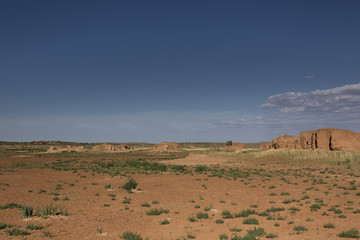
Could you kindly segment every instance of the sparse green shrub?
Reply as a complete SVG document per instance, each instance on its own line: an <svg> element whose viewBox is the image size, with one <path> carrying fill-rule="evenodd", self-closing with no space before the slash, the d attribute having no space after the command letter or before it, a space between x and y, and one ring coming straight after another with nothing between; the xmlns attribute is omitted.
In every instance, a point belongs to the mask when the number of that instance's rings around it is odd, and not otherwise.
<svg viewBox="0 0 360 240"><path fill-rule="evenodd" d="M319 204L312 204L310 207L311 211L316 211L320 209L321 209L321 205Z"/></svg>
<svg viewBox="0 0 360 240"><path fill-rule="evenodd" d="M137 186L138 184L136 180L132 178L129 178L127 182L122 186L122 188L129 192L133 192L131 191L134 190Z"/></svg>
<svg viewBox="0 0 360 240"><path fill-rule="evenodd" d="M197 220L193 217L188 217L189 222L195 222Z"/></svg>
<svg viewBox="0 0 360 240"><path fill-rule="evenodd" d="M229 237L225 234L220 234L219 237L220 240L227 240L228 238Z"/></svg>
<svg viewBox="0 0 360 240"><path fill-rule="evenodd" d="M195 167L195 172L199 173L204 172L206 172L208 168L207 166L203 165L199 165Z"/></svg>
<svg viewBox="0 0 360 240"><path fill-rule="evenodd" d="M9 209L18 208L22 208L22 205L15 203L7 203L9 204L1 205L0 204L0 209L6 209L11 208Z"/></svg>
<svg viewBox="0 0 360 240"><path fill-rule="evenodd" d="M268 212L274 212L281 211L285 211L285 208L279 207L272 207L272 208L265 210Z"/></svg>
<svg viewBox="0 0 360 240"><path fill-rule="evenodd" d="M128 232L124 232L122 235L122 239L129 240L142 240L142 237L136 233L130 232L132 231L126 231Z"/></svg>
<svg viewBox="0 0 360 240"><path fill-rule="evenodd" d="M277 234L269 233L271 234L268 234L264 237L271 239L276 238L279 236Z"/></svg>
<svg viewBox="0 0 360 240"><path fill-rule="evenodd" d="M335 227L335 225L331 223L326 223L328 224L324 224L323 227L325 228L329 228L334 229Z"/></svg>
<svg viewBox="0 0 360 240"><path fill-rule="evenodd" d="M11 229L4 231L10 236L22 236L29 235L30 233L26 231L19 229L15 227Z"/></svg>
<svg viewBox="0 0 360 240"><path fill-rule="evenodd" d="M146 215L159 215L164 213L168 213L169 211L170 210L162 209L152 209L148 211L147 210Z"/></svg>
<svg viewBox="0 0 360 240"><path fill-rule="evenodd" d="M168 219L166 219L162 221L161 220L160 225L166 225L170 223Z"/></svg>
<svg viewBox="0 0 360 240"><path fill-rule="evenodd" d="M208 219L209 218L208 213L198 212L196 215L198 219Z"/></svg>
<svg viewBox="0 0 360 240"><path fill-rule="evenodd" d="M237 218L240 217L247 217L252 214L256 214L256 211L252 209L248 209L246 210L242 210L241 212L233 214L235 215L233 216Z"/></svg>
<svg viewBox="0 0 360 240"><path fill-rule="evenodd" d="M243 220L243 224L247 224L258 225L259 223L257 219L255 218L247 218Z"/></svg>
<svg viewBox="0 0 360 240"><path fill-rule="evenodd" d="M31 230L39 230L43 229L43 226L39 225L29 224L26 226L26 229Z"/></svg>
<svg viewBox="0 0 360 240"><path fill-rule="evenodd" d="M265 232L264 228L256 228L255 226L255 228L247 230L247 235L242 239L256 239L256 237L260 237L265 236L266 232Z"/></svg>
<svg viewBox="0 0 360 240"><path fill-rule="evenodd" d="M347 238L354 238L359 239L360 237L359 231L356 229L349 229L351 230L344 231L337 235L340 237Z"/></svg>
<svg viewBox="0 0 360 240"><path fill-rule="evenodd" d="M305 226L301 225L297 225L299 226L294 226L294 230L297 231L308 231L308 230Z"/></svg>
<svg viewBox="0 0 360 240"><path fill-rule="evenodd" d="M233 218L233 216L230 212L230 211L225 210L222 212L222 216L224 219L228 219Z"/></svg>
<svg viewBox="0 0 360 240"><path fill-rule="evenodd" d="M225 222L221 219L217 219L216 222L218 224L223 224Z"/></svg>

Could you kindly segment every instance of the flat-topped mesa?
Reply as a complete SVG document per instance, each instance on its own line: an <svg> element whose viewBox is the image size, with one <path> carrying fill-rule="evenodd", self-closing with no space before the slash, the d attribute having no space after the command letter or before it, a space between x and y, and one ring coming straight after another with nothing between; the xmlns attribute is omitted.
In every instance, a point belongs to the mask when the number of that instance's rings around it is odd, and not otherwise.
<svg viewBox="0 0 360 240"><path fill-rule="evenodd" d="M360 151L360 134L349 130L336 129L332 128L325 128L323 129L313 130L309 131L301 132L298 137L291 136L287 135L281 136L271 141L271 143L263 146L263 148L272 149L315 149L336 151L343 150L347 150Z"/></svg>
<svg viewBox="0 0 360 240"><path fill-rule="evenodd" d="M232 143L230 144L226 144L224 147L224 149L229 150L240 150L245 148L245 144L239 143Z"/></svg>
<svg viewBox="0 0 360 240"><path fill-rule="evenodd" d="M175 142L165 142L158 144L154 145L153 150L153 151L160 152L179 152L180 150L180 149L179 145Z"/></svg>

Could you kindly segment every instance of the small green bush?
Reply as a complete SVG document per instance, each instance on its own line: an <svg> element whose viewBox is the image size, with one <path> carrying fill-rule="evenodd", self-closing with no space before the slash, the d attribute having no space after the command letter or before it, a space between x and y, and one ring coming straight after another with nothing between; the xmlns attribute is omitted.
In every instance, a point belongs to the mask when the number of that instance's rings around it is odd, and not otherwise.
<svg viewBox="0 0 360 240"><path fill-rule="evenodd" d="M163 209L152 209L148 211L147 210L146 215L159 215L165 213L169 213L169 210Z"/></svg>
<svg viewBox="0 0 360 240"><path fill-rule="evenodd" d="M225 210L222 212L222 216L224 219L228 219L233 218L233 216L230 212L230 211Z"/></svg>
<svg viewBox="0 0 360 240"><path fill-rule="evenodd" d="M243 224L246 224L259 225L259 223L257 219L255 218L247 218L243 220Z"/></svg>
<svg viewBox="0 0 360 240"><path fill-rule="evenodd" d="M136 180L132 178L129 178L127 182L122 186L122 188L129 192L133 192L131 191L134 190L137 186L138 184Z"/></svg>
<svg viewBox="0 0 360 240"><path fill-rule="evenodd" d="M198 219L208 219L209 218L208 213L198 212L196 215Z"/></svg>
<svg viewBox="0 0 360 240"><path fill-rule="evenodd" d="M161 220L160 225L166 225L170 223L168 219L166 219L162 221Z"/></svg>
<svg viewBox="0 0 360 240"><path fill-rule="evenodd" d="M326 223L328 224L324 224L323 227L325 228L329 228L334 229L335 227L335 225L331 223Z"/></svg>
<svg viewBox="0 0 360 240"><path fill-rule="evenodd" d="M217 219L216 222L218 224L223 224L225 222L221 219Z"/></svg>
<svg viewBox="0 0 360 240"><path fill-rule="evenodd" d="M308 230L305 226L301 225L297 225L299 226L294 226L294 230L297 231L308 231Z"/></svg>
<svg viewBox="0 0 360 240"><path fill-rule="evenodd" d="M124 232L122 235L122 239L129 240L142 240L142 237L136 233L130 232L132 231L126 231L128 232Z"/></svg>
<svg viewBox="0 0 360 240"><path fill-rule="evenodd" d="M360 235L358 230L356 229L349 229L351 230L340 232L342 233L338 234L339 237L348 238L356 238L356 239L360 238Z"/></svg>

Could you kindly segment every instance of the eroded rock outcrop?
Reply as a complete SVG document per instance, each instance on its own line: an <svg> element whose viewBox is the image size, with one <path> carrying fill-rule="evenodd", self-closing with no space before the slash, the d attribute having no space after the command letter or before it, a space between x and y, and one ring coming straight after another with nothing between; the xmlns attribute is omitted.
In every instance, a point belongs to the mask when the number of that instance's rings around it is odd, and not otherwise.
<svg viewBox="0 0 360 240"><path fill-rule="evenodd" d="M273 149L308 149L335 150L349 150L360 151L360 134L349 130L336 129L332 128L325 128L316 130L301 132L298 137L291 136L287 135L281 136L271 141L271 143L267 145L263 145L262 148Z"/></svg>
<svg viewBox="0 0 360 240"><path fill-rule="evenodd" d="M94 151L111 152L117 151L121 150L119 149L113 145L108 143L100 143L102 144L95 145L93 148Z"/></svg>
<svg viewBox="0 0 360 240"><path fill-rule="evenodd" d="M160 152L164 151L169 152L176 152L180 151L180 149L179 145L175 142L165 142L158 144L154 145L153 150L154 151Z"/></svg>

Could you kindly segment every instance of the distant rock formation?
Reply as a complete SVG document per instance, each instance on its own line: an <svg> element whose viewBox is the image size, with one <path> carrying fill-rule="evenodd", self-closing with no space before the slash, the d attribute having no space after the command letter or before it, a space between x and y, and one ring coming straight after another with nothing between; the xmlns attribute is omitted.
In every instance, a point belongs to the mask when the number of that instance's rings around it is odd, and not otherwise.
<svg viewBox="0 0 360 240"><path fill-rule="evenodd" d="M231 144L226 144L224 147L224 149L229 150L240 150L245 148L245 144L239 143L232 143L231 141Z"/></svg>
<svg viewBox="0 0 360 240"><path fill-rule="evenodd" d="M110 152L114 152L120 150L118 149L113 145L105 142L106 143L103 143L96 145L91 149L95 151Z"/></svg>
<svg viewBox="0 0 360 240"><path fill-rule="evenodd" d="M175 142L165 142L158 144L154 145L153 150L153 151L160 152L164 151L169 152L176 152L180 151L180 149L179 145Z"/></svg>
<svg viewBox="0 0 360 240"><path fill-rule="evenodd" d="M62 147L52 146L51 145L47 151L48 153L52 153L69 152L83 152L87 150L83 147L85 146L73 146L69 145L66 147Z"/></svg>
<svg viewBox="0 0 360 240"><path fill-rule="evenodd" d="M343 150L352 150L356 151L360 150L360 133L353 132L349 130L336 129L332 128L325 128L316 130L301 132L298 137L290 136L288 135L280 136L270 142L272 143L263 145L262 147L268 149L316 149L336 151Z"/></svg>

